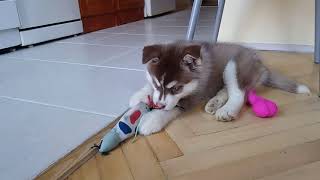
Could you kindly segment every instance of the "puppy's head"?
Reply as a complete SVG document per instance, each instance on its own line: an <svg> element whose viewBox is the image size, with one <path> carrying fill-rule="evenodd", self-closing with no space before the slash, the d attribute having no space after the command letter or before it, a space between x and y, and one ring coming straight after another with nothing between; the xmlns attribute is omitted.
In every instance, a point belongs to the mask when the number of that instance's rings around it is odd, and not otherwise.
<svg viewBox="0 0 320 180"><path fill-rule="evenodd" d="M198 75L201 70L202 58L201 60L200 54L201 46L196 44L184 43L174 43L170 44L159 44L155 45L145 46L143 50L143 58L142 60L143 64L147 64L147 72L146 74L148 82L150 83L154 90L153 97L153 101L158 105L163 106L165 110L170 110L174 108L177 104L179 100L191 94L197 89L198 83Z"/></svg>

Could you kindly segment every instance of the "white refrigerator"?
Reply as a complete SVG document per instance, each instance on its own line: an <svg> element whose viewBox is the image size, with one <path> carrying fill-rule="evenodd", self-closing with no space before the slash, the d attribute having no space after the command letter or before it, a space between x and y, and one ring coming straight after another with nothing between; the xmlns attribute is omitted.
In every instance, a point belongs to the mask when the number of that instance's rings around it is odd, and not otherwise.
<svg viewBox="0 0 320 180"><path fill-rule="evenodd" d="M176 1L174 0L145 0L144 16L147 17L153 16L168 12L173 11L176 9Z"/></svg>

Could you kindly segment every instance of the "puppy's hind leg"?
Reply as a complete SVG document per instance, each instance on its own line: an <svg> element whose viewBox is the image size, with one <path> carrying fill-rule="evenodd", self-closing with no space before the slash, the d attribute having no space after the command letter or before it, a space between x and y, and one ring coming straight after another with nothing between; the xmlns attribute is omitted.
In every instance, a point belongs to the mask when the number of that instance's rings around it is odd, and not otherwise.
<svg viewBox="0 0 320 180"><path fill-rule="evenodd" d="M224 82L226 86L228 94L228 99L226 104L217 110L215 115L218 120L221 121L230 121L236 118L240 111L244 103L245 97L245 91L242 89L240 89L237 78L237 65L234 60L230 60L226 66L223 74L224 78Z"/></svg>
<svg viewBox="0 0 320 180"><path fill-rule="evenodd" d="M205 107L205 111L210 114L214 115L218 109L222 107L227 102L228 98L228 93L226 88L224 88L220 90L216 95L217 96L215 96L208 101Z"/></svg>

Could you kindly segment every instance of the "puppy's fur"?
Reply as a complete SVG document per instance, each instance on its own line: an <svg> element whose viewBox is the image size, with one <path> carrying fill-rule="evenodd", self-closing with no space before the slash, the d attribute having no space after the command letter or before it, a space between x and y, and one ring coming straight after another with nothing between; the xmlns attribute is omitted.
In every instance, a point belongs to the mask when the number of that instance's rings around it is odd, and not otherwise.
<svg viewBox="0 0 320 180"><path fill-rule="evenodd" d="M244 102L246 90L252 89L261 84L294 93L310 93L308 88L271 71L267 67L263 65L259 56L254 50L239 45L219 43L214 44L203 42L193 42L180 41L168 44L158 44L144 47L143 54L142 63L147 65L147 70L146 75L148 82L145 86L132 97L130 101L130 106L134 106L141 101L146 102L148 95L152 95L154 102L165 108L162 110L155 110L143 117L139 132L146 135L159 131L170 121L182 112L191 108L203 101L209 101L205 109L216 116L218 120L227 121L236 118ZM218 97L214 98L220 89L220 100Z"/></svg>

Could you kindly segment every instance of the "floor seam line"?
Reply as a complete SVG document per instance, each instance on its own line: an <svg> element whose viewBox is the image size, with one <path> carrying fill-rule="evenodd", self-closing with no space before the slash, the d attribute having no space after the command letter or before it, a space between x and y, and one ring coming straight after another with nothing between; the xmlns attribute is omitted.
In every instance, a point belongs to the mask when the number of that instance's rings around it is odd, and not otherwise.
<svg viewBox="0 0 320 180"><path fill-rule="evenodd" d="M101 63L99 63L99 65L104 66L103 64L114 60L117 58L119 58L124 57L124 56L134 52L140 49L141 48L137 48L129 50L128 51L120 55L111 57L107 60L106 60Z"/></svg>
<svg viewBox="0 0 320 180"><path fill-rule="evenodd" d="M136 71L140 72L144 72L144 70L140 69L131 68L117 67L113 66L97 65L91 64L77 63L61 61L53 60L46 60L35 58L20 58L12 57L8 57L8 59L14 59L24 61L22 60L29 61L37 61L44 62L55 63L64 64L73 65L86 66L90 67L105 68L114 69L123 70ZM115 56L117 57L112 57L110 58L115 58L120 56ZM106 62L105 60L104 62Z"/></svg>
<svg viewBox="0 0 320 180"><path fill-rule="evenodd" d="M99 44L95 43L91 43L77 42L53 42L56 44L69 44L84 45L96 46L111 47L116 47L131 48L135 48L138 46L131 46L115 45ZM103 37L106 38L108 37Z"/></svg>
<svg viewBox="0 0 320 180"><path fill-rule="evenodd" d="M24 102L40 105L46 106L49 107L58 108L68 110L79 112L92 114L106 116L114 118L118 117L116 115L101 113L92 111L88 111L81 109L69 107L65 106L57 105L35 101L21 98L6 96L0 96L0 98L6 99L8 100Z"/></svg>

